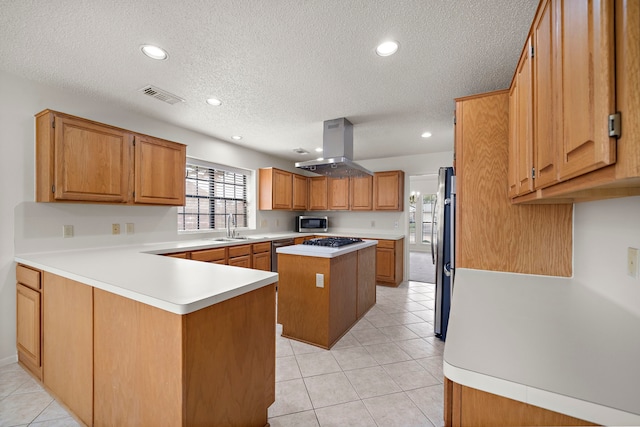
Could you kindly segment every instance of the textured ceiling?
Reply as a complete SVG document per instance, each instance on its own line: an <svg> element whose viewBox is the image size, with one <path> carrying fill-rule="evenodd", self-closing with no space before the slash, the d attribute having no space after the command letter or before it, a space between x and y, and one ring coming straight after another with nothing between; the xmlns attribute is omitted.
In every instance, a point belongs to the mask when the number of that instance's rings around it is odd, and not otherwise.
<svg viewBox="0 0 640 427"><path fill-rule="evenodd" d="M322 121L346 116L354 125L354 160L358 160L453 150L453 98L508 87L536 7L538 0L307 0L0 0L0 69L44 83L108 101L137 112L226 141L298 161L315 158L314 148L322 146ZM185 102L169 106L138 91L149 83L184 98ZM139 46L146 43L162 46L170 55L167 61L154 61L141 54ZM395 55L384 58L375 55L375 45L387 39L397 40L401 47ZM203 101L210 96L223 100L222 107L211 107ZM312 154L300 156L292 151L300 146ZM434 134L429 140L419 137L425 130ZM231 141L231 135L243 135L241 142Z"/></svg>

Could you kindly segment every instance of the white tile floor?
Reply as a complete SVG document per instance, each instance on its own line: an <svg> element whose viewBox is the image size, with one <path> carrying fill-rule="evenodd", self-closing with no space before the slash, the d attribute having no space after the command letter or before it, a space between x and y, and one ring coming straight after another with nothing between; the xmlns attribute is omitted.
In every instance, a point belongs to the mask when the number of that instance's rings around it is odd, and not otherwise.
<svg viewBox="0 0 640 427"><path fill-rule="evenodd" d="M444 344L433 336L434 285L417 282L407 282L397 288L377 287L377 304L329 351L281 337L281 327L277 324L276 371L276 401L269 409L269 421L272 427L289 426L301 427L306 426L443 426L443 390L442 357ZM0 426L70 427L80 425L17 364L0 367Z"/></svg>
<svg viewBox="0 0 640 427"><path fill-rule="evenodd" d="M276 369L276 401L269 409L269 421L272 427L333 426L443 426L443 389L442 358L444 344L433 335L434 284L407 282L397 288L377 287L377 304L329 351L281 337L281 326L277 324Z"/></svg>

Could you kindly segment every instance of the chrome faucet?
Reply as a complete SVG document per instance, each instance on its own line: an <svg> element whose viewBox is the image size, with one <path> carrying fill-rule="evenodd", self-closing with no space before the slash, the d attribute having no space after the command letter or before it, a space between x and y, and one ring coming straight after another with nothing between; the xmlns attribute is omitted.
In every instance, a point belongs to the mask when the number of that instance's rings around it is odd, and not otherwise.
<svg viewBox="0 0 640 427"><path fill-rule="evenodd" d="M234 215L230 212L227 216L227 238L231 238L235 237L235 231L236 223ZM234 230L231 229L231 225L233 225L234 229Z"/></svg>

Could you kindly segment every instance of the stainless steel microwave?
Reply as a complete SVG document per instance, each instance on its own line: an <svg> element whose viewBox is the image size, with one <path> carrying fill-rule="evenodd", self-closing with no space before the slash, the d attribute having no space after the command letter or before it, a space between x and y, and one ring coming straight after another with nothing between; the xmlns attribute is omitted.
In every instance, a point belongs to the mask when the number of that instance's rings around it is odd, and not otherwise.
<svg viewBox="0 0 640 427"><path fill-rule="evenodd" d="M328 217L310 216L296 216L295 227L296 232L328 232Z"/></svg>

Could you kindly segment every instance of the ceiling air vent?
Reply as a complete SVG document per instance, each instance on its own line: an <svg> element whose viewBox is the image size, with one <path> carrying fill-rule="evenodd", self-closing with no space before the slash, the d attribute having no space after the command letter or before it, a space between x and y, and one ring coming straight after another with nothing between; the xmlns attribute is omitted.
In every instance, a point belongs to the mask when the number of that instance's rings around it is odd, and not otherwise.
<svg viewBox="0 0 640 427"><path fill-rule="evenodd" d="M139 90L144 93L144 94L162 101L172 105L181 102L185 102L184 99L169 92L156 87L151 85L149 85Z"/></svg>
<svg viewBox="0 0 640 427"><path fill-rule="evenodd" d="M294 151L294 152L301 155L308 154L310 153L306 150L302 148L296 148L292 150Z"/></svg>

